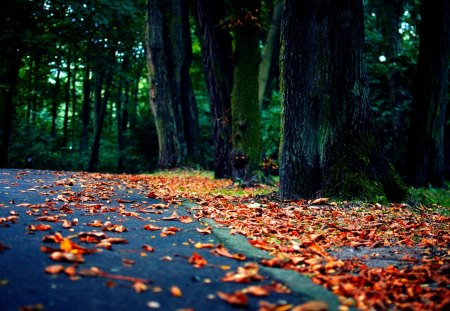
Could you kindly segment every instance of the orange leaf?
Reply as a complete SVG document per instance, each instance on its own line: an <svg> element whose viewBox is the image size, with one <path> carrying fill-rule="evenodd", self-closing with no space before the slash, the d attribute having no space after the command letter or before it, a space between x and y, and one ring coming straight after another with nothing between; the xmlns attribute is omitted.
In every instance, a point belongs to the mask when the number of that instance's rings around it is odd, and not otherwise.
<svg viewBox="0 0 450 311"><path fill-rule="evenodd" d="M172 215L168 217L164 217L160 219L162 220L176 220L180 218L180 217L175 210Z"/></svg>
<svg viewBox="0 0 450 311"><path fill-rule="evenodd" d="M193 221L193 219L191 217L187 216L180 216L179 219L180 222L188 224L188 223L192 223Z"/></svg>
<svg viewBox="0 0 450 311"><path fill-rule="evenodd" d="M256 286L249 286L241 290L244 292L242 293L250 294L257 297L265 297L269 296L270 292L267 288L268 287Z"/></svg>
<svg viewBox="0 0 450 311"><path fill-rule="evenodd" d="M140 293L148 290L148 286L144 283L140 282L135 282L134 284L133 282L133 287L136 292L136 293Z"/></svg>
<svg viewBox="0 0 450 311"><path fill-rule="evenodd" d="M203 243L197 242L199 243L195 243L194 246L194 247L198 249L207 248L213 248L214 246L214 244L210 243Z"/></svg>
<svg viewBox="0 0 450 311"><path fill-rule="evenodd" d="M199 233L206 234L212 234L212 229L211 227L208 227L204 228L196 228L196 229Z"/></svg>
<svg viewBox="0 0 450 311"><path fill-rule="evenodd" d="M57 274L61 273L65 269L63 265L57 264L53 265L51 265L46 267L45 269L45 273L50 274Z"/></svg>
<svg viewBox="0 0 450 311"><path fill-rule="evenodd" d="M148 225L144 225L144 229L150 231L155 231L160 230L163 228L156 226L154 226L150 224L146 224Z"/></svg>
<svg viewBox="0 0 450 311"><path fill-rule="evenodd" d="M144 250L148 252L154 252L155 249L149 245L144 245L142 246L143 250Z"/></svg>
<svg viewBox="0 0 450 311"><path fill-rule="evenodd" d="M244 261L246 260L246 256L245 255L236 253L237 254L231 254L222 244L218 244L215 249L211 251L213 254L217 254L222 256L225 257L235 259L240 261Z"/></svg>
<svg viewBox="0 0 450 311"><path fill-rule="evenodd" d="M170 292L172 296L176 297L180 297L182 296L182 292L179 287L175 286L173 286L170 288Z"/></svg>
<svg viewBox="0 0 450 311"><path fill-rule="evenodd" d="M194 267L199 268L200 268L207 264L207 261L202 256L195 252L194 251L192 255L189 259L189 263L193 265Z"/></svg>
<svg viewBox="0 0 450 311"><path fill-rule="evenodd" d="M217 292L217 296L228 303L234 306L242 307L246 307L248 304L248 299L246 295L241 292L238 291L234 293L230 294L222 292L218 291L220 292Z"/></svg>
<svg viewBox="0 0 450 311"><path fill-rule="evenodd" d="M329 308L327 303L323 301L310 301L298 306L296 306L290 311L328 311Z"/></svg>

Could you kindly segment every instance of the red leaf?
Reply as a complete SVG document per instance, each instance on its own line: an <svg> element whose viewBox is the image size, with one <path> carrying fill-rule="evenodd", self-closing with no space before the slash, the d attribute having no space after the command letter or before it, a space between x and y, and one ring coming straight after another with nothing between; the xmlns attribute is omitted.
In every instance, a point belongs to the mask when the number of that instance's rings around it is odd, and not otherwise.
<svg viewBox="0 0 450 311"><path fill-rule="evenodd" d="M218 291L220 292L217 292L217 296L228 303L234 306L241 307L246 307L248 304L248 299L246 295L241 292L238 291L234 293L230 294L223 292Z"/></svg>

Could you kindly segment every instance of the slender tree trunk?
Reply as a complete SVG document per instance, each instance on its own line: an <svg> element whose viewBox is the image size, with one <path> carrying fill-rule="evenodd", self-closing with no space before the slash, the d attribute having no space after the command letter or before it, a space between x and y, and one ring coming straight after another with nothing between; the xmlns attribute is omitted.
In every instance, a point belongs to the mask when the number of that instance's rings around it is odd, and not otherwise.
<svg viewBox="0 0 450 311"><path fill-rule="evenodd" d="M215 178L228 178L232 176L231 167L231 99L230 95L232 86L232 44L230 35L220 24L225 17L226 12L225 8L224 1L216 1L212 2L207 0L194 0L195 14L198 26L200 40L202 48L202 56L206 82L210 99L214 147L215 151L214 162L214 170Z"/></svg>
<svg viewBox="0 0 450 311"><path fill-rule="evenodd" d="M70 94L71 97L72 109L71 127L73 133L77 133L76 128L78 128L77 120L76 119L78 111L77 104L77 91L76 87L77 77L77 72L78 68L77 61L76 62L77 58L75 55L74 60L74 65L72 82Z"/></svg>
<svg viewBox="0 0 450 311"><path fill-rule="evenodd" d="M184 161L185 153L185 142L181 138L179 134L179 127L183 123L177 123L179 116L177 117L178 102L177 101L179 94L174 94L175 78L169 64L171 52L167 22L164 13L166 8L164 0L149 0L148 3L146 27L146 47L148 70L150 85L150 103L154 117L158 136L159 150L159 156L158 167L164 168L176 167Z"/></svg>
<svg viewBox="0 0 450 311"><path fill-rule="evenodd" d="M184 51L184 56L181 63L180 74L180 82L181 106L184 128L184 136L186 141L187 151L187 158L195 164L201 164L201 157L199 145L199 130L198 111L197 104L193 90L189 72L192 61L192 46L190 30L188 1L182 0L180 2L180 14L181 18L180 22L181 26L181 34L180 43Z"/></svg>
<svg viewBox="0 0 450 311"><path fill-rule="evenodd" d="M98 171L99 164L100 144L100 140L101 136L106 112L106 108L108 103L111 91L113 75L111 71L108 71L102 68L94 72L95 88L95 115L94 134L93 141L91 147L91 152L88 167L88 172L93 172ZM104 95L101 94L104 89Z"/></svg>
<svg viewBox="0 0 450 311"><path fill-rule="evenodd" d="M83 87L83 96L81 118L81 123L82 125L79 152L82 154L86 151L88 147L89 135L89 130L91 110L91 81L90 76L91 74L90 61L89 57L87 57L85 66L84 70Z"/></svg>
<svg viewBox="0 0 450 311"><path fill-rule="evenodd" d="M71 66L72 56L71 47L69 47L68 55L67 60L67 81L65 93L65 107L64 111L63 130L63 143L62 141L63 146L67 146L68 134L69 112L70 106L71 94L70 92L72 75Z"/></svg>
<svg viewBox="0 0 450 311"><path fill-rule="evenodd" d="M279 42L281 19L282 13L284 6L283 2L278 2L280 3L276 4L273 11L272 22L270 29L268 33L263 52L261 62L259 66L258 87L258 95L259 105L261 109L265 100L265 95L269 93L267 93L267 87L271 78L270 72L275 59L277 63L278 61L279 54L277 50L279 49Z"/></svg>
<svg viewBox="0 0 450 311"><path fill-rule="evenodd" d="M61 57L58 57L57 68L56 67L57 72L55 80L55 84L53 88L52 108L51 109L52 119L51 132L51 136L52 138L56 138L56 125L58 108L59 104L60 94L60 89L61 61Z"/></svg>
<svg viewBox="0 0 450 311"><path fill-rule="evenodd" d="M425 186L429 184L441 188L444 184L444 135L447 105L448 101L447 95L448 89L448 65L450 38L449 28L450 24L450 5L448 0L422 1L421 16L419 54L417 64L417 75L413 102L408 145L408 182L415 186Z"/></svg>
<svg viewBox="0 0 450 311"><path fill-rule="evenodd" d="M233 76L232 102L232 142L233 146L232 155L233 180L245 180L253 178L262 162L262 139L260 127L260 112L258 98L258 73L260 60L259 39L258 35L259 29L254 20L243 20L243 25L238 25L233 29L235 36L235 64ZM256 15L260 4L258 0L248 0L243 2L244 8L247 14Z"/></svg>
<svg viewBox="0 0 450 311"><path fill-rule="evenodd" d="M335 1L331 0L298 1L286 0L282 26L281 85L283 106L280 181L280 193L283 198L310 198L318 195L375 200L384 195L389 199L399 199L406 193L403 185L391 166L385 160L382 152L374 137L371 122L366 71L363 52L364 42L363 9L362 0Z"/></svg>

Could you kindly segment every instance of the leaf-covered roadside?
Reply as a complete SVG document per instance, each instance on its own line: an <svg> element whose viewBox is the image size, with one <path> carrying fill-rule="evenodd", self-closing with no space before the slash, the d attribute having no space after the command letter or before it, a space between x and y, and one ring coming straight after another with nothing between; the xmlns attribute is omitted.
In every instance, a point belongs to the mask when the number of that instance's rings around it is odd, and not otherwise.
<svg viewBox="0 0 450 311"><path fill-rule="evenodd" d="M313 281L324 286L339 296L343 306L355 306L361 310L384 309L444 310L450 307L450 254L448 246L450 241L450 218L423 206L414 212L407 204L391 204L387 206L376 204L337 204L326 199L311 201L282 202L269 195L252 195L252 190L248 190L248 194L239 196L216 194L231 187L231 182L224 180L217 181L207 177L181 173L149 176L123 176L131 185L151 185L153 195L165 199L186 197L198 203L195 218L210 218L230 228L232 232L242 234L248 238L250 244L271 253L274 259L262 261L263 265L289 269L310 275ZM394 253L403 252L405 248L412 250L394 258L395 264L372 266L370 260L382 257L389 250ZM347 247L366 250L364 256L341 260L337 250Z"/></svg>

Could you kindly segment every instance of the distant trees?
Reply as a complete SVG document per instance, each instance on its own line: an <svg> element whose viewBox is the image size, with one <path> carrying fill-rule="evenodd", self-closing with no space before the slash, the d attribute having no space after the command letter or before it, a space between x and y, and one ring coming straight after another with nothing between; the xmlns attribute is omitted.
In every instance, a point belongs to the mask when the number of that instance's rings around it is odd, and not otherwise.
<svg viewBox="0 0 450 311"><path fill-rule="evenodd" d="M447 116L446 112L448 101L448 73L450 45L450 3L446 0L435 0L433 1L422 1L421 14L419 54L417 64L417 73L412 110L407 153L408 161L408 181L415 186L425 186L429 184L439 187L444 186L444 135Z"/></svg>
<svg viewBox="0 0 450 311"><path fill-rule="evenodd" d="M230 33L220 25L227 13L224 0L211 1L205 0L194 0L195 17L197 22L200 41L206 84L208 91L212 123L214 152L213 166L215 178L231 178L231 173L230 153L231 151L231 94L232 82L232 41Z"/></svg>
<svg viewBox="0 0 450 311"><path fill-rule="evenodd" d="M448 0L424 1L419 13L419 1L391 0L365 1L365 29L363 29L361 0L342 1L192 0L140 0L128 1L54 0L42 1L6 0L0 13L0 166L133 172L182 166L213 168L215 177L247 181L257 175L264 155L276 159L281 139L281 188L283 196L313 196L319 193L345 197L369 197L386 194L390 199L403 192L391 166L385 161L373 128L380 133L383 149L410 184L443 186L442 167L450 167L442 147L450 144L443 131L450 114L446 108L448 85ZM283 24L283 50L279 47L279 24ZM363 59L363 44L368 58L368 77ZM281 51L282 75L277 57ZM280 136L280 113L284 135ZM367 79L372 93L367 92Z"/></svg>
<svg viewBox="0 0 450 311"><path fill-rule="evenodd" d="M280 179L280 193L283 198L310 198L320 194L349 198L355 197L371 199L386 195L390 199L401 199L405 192L401 182L392 168L384 159L381 148L374 137L371 122L365 62L363 51L364 42L363 5L361 0L341 1L288 1L285 4L282 26L281 82L283 110Z"/></svg>

